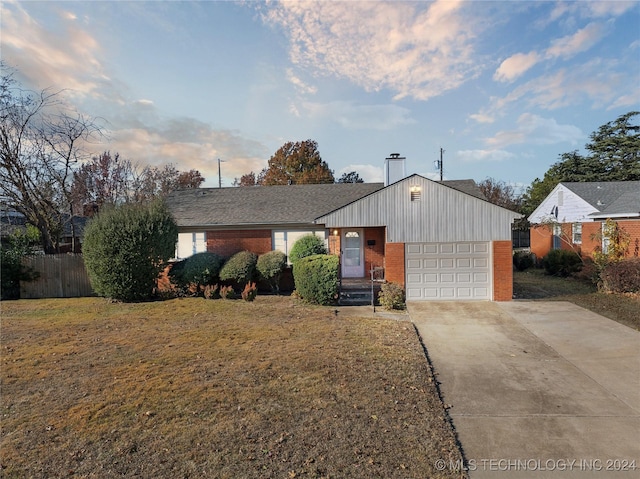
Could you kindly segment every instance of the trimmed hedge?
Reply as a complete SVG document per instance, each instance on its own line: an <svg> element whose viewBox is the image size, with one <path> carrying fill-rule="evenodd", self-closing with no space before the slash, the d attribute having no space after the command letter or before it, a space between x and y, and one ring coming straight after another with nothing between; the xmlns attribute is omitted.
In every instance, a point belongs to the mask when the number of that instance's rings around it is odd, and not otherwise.
<svg viewBox="0 0 640 479"><path fill-rule="evenodd" d="M403 288L399 284L391 282L382 284L378 297L380 305L386 309L393 310L403 310L406 308L404 292Z"/></svg>
<svg viewBox="0 0 640 479"><path fill-rule="evenodd" d="M234 282L242 289L249 282L253 280L256 272L257 257L255 254L248 251L241 251L232 256L222 267L219 274L220 280L225 281L230 281Z"/></svg>
<svg viewBox="0 0 640 479"><path fill-rule="evenodd" d="M292 247L289 253L289 260L295 269L295 264L302 258L314 255L325 255L328 253L323 239L314 234L308 234L299 238Z"/></svg>
<svg viewBox="0 0 640 479"><path fill-rule="evenodd" d="M582 259L577 253L567 250L557 249L549 252L543 259L543 265L547 274L557 276L566 277L581 270L582 266Z"/></svg>
<svg viewBox="0 0 640 479"><path fill-rule="evenodd" d="M154 296L158 276L164 269L169 259L173 257L178 236L178 228L170 213L162 202L156 202L149 204L127 204L114 208L104 210L89 222L84 232L83 259L94 290L98 295L124 301L148 300Z"/></svg>
<svg viewBox="0 0 640 479"><path fill-rule="evenodd" d="M337 299L338 293L338 282L339 260L338 256L321 254L309 256L299 259L296 263L293 271L296 291L303 300L312 303L324 305L332 304Z"/></svg>
<svg viewBox="0 0 640 479"><path fill-rule="evenodd" d="M603 270L600 276L602 288L604 291L616 293L640 293L640 258L630 258L619 261L609 263Z"/></svg>
<svg viewBox="0 0 640 479"><path fill-rule="evenodd" d="M182 289L194 288L196 293L199 294L205 286L215 284L219 278L219 273L223 263L223 259L215 253L205 252L194 254L194 255L174 264L169 273L169 277L172 283Z"/></svg>
<svg viewBox="0 0 640 479"><path fill-rule="evenodd" d="M261 277L268 282L273 292L279 292L279 286L280 278L286 266L286 256L283 252L276 250L260 255L258 258L256 267Z"/></svg>

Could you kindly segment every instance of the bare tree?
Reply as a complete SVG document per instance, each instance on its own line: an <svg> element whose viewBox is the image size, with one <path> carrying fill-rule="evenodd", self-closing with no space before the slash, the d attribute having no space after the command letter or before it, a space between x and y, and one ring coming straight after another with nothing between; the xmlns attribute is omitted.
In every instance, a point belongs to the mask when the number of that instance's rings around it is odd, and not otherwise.
<svg viewBox="0 0 640 479"><path fill-rule="evenodd" d="M503 181L499 181L492 178L488 178L478 183L478 187L490 203L492 203L514 211L519 211L521 203L521 198L515 193L514 188Z"/></svg>
<svg viewBox="0 0 640 479"><path fill-rule="evenodd" d="M37 227L41 234L43 250L47 253L56 252L63 229L63 211L67 209L72 219L74 214L73 203L71 199L71 182L73 168L87 156L84 147L94 136L99 135L101 131L95 120L76 112L70 112L64 108L60 92L42 91L38 93L21 89L11 74L3 71L0 81L0 192L5 198L8 204L24 215L28 222Z"/></svg>

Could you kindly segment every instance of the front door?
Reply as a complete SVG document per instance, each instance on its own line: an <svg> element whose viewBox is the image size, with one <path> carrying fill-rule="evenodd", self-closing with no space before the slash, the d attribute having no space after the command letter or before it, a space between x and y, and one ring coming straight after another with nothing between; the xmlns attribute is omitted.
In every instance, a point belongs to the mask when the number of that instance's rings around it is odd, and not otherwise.
<svg viewBox="0 0 640 479"><path fill-rule="evenodd" d="M363 229L342 229L341 248L342 278L359 278L364 277L364 264L363 233Z"/></svg>

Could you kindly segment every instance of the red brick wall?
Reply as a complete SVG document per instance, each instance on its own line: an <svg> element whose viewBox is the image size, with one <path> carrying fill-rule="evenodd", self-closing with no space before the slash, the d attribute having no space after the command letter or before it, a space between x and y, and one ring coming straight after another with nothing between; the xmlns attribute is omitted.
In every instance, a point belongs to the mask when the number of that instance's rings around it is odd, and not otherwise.
<svg viewBox="0 0 640 479"><path fill-rule="evenodd" d="M328 242L329 250L329 254L334 255L340 255L341 241L341 234L340 230L336 230L331 230ZM337 233L338 234L334 234L334 231Z"/></svg>
<svg viewBox="0 0 640 479"><path fill-rule="evenodd" d="M227 230L223 231L207 231L207 251L212 252L224 257L229 257L238 252L246 250L254 253L258 255L268 252L272 250L272 235L271 230Z"/></svg>
<svg viewBox="0 0 640 479"><path fill-rule="evenodd" d="M385 266L385 279L390 282L399 283L404 289L405 283L405 243L386 243L385 247L386 251Z"/></svg>
<svg viewBox="0 0 640 479"><path fill-rule="evenodd" d="M601 237L601 222L590 222L586 223L583 223L582 230L582 240L581 251L584 256L592 256L595 251L600 251L602 242Z"/></svg>
<svg viewBox="0 0 640 479"><path fill-rule="evenodd" d="M640 257L640 220L622 220L617 223L630 235L630 243L628 252L628 256L636 257Z"/></svg>
<svg viewBox="0 0 640 479"><path fill-rule="evenodd" d="M512 300L513 294L513 272L512 241L493 241L493 301L508 301Z"/></svg>
<svg viewBox="0 0 640 479"><path fill-rule="evenodd" d="M364 233L364 244L365 252L364 250L365 264L365 276L369 278L372 267L383 267L385 263L385 227L379 227L377 228L365 228ZM369 246L367 241L375 241L375 245Z"/></svg>
<svg viewBox="0 0 640 479"><path fill-rule="evenodd" d="M532 253L539 259L545 256L552 248L552 230L550 226L544 225L533 225L530 230L530 248Z"/></svg>

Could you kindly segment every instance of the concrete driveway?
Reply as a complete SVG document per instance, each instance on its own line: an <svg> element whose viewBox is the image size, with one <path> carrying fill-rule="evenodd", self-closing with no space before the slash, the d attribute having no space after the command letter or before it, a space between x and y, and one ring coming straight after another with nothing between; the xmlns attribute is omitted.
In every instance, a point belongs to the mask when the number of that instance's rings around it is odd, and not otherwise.
<svg viewBox="0 0 640 479"><path fill-rule="evenodd" d="M609 477L632 478L640 477L640 333L608 319L566 302L513 302L504 303L480 302L414 302L408 304L409 315L422 338L438 378L445 403L452 407L449 411L469 466L471 478L590 478ZM436 466L449 468L457 466L443 463Z"/></svg>

